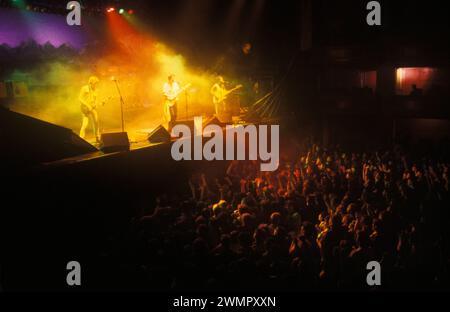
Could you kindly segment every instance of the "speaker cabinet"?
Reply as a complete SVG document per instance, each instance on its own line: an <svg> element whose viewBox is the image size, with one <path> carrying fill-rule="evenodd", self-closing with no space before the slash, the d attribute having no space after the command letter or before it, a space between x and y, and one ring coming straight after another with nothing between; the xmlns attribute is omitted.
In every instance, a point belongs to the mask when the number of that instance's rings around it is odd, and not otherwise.
<svg viewBox="0 0 450 312"><path fill-rule="evenodd" d="M222 127L226 125L220 121L216 116L214 116L207 118L203 123L203 128L205 128L209 125L216 125Z"/></svg>
<svg viewBox="0 0 450 312"><path fill-rule="evenodd" d="M130 150L130 145L128 135L126 132L121 132L119 133L108 133L102 134L101 139L101 147L100 149L105 153L110 153L128 151Z"/></svg>
<svg viewBox="0 0 450 312"><path fill-rule="evenodd" d="M169 132L161 125L154 130L150 133L148 137L148 141L153 144L160 143L168 143L171 141L171 137Z"/></svg>
<svg viewBox="0 0 450 312"><path fill-rule="evenodd" d="M226 112L222 113L217 116L219 120L222 124L225 124L232 123L232 118L233 116L231 112Z"/></svg>
<svg viewBox="0 0 450 312"><path fill-rule="evenodd" d="M192 134L194 130L194 120L192 119L188 119L190 120L179 120L175 121L174 126L181 125L187 126L190 130Z"/></svg>

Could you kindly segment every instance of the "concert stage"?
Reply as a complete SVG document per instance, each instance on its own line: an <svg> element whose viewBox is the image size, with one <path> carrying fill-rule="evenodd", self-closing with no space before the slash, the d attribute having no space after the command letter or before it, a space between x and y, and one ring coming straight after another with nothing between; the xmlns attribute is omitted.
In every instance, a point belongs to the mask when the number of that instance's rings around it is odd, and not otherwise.
<svg viewBox="0 0 450 312"><path fill-rule="evenodd" d="M193 307L206 311L239 307L264 306L274 293L277 311L289 310L279 293L322 291L355 291L450 290L450 77L448 12L433 4L417 0L379 1L300 0L292 1L247 0L97 0L81 1L39 0L0 0L0 173L0 291L74 292L138 291L150 297L150 310L163 311ZM294 306L304 307L298 295ZM160 295L167 290L170 300ZM241 293L236 298L229 290ZM155 304L162 300L162 310Z"/></svg>
<svg viewBox="0 0 450 312"><path fill-rule="evenodd" d="M92 136L84 142L91 144L91 150L87 153L61 159L53 160L42 164L43 167L59 166L105 158L110 157L116 157L123 153L145 152L151 149L157 149L164 145L171 146L175 141L182 140L196 141L199 135L203 141L208 141L211 137L215 138L218 134L208 126L218 127L221 131L220 136L224 138L222 144L224 149L228 131L233 131L236 129L249 130L247 126L254 126L256 135L259 131L259 125L263 122L246 122L243 116L237 116L229 119L229 123L222 122L217 117L213 116L208 118L198 117L194 119L179 120L174 123L175 127L180 126L185 128L180 137L171 137L169 133L165 127L161 125L152 129L136 129L124 132L119 129L113 129L102 134L102 142L97 142ZM239 134L241 130L238 130L235 144L245 144L248 150L248 143L244 143L249 138L242 138L242 142ZM265 120L263 127L270 127L269 124L277 124L277 119ZM226 159L225 155L221 155L219 159ZM72 135L81 140L74 132ZM168 153L167 158L173 157ZM187 129L189 133L184 133ZM267 137L271 137L270 132Z"/></svg>

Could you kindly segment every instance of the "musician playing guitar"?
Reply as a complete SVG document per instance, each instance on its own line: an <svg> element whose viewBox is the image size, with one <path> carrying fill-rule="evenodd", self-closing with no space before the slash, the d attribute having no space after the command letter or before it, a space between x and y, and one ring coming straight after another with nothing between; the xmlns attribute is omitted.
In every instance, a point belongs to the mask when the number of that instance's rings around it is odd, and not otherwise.
<svg viewBox="0 0 450 312"><path fill-rule="evenodd" d="M235 91L243 87L241 86L243 85L239 85L232 89L228 90L226 88L224 79L222 76L218 76L218 78L217 83L214 84L211 89L211 93L213 96L213 102L215 106L215 110L216 116L220 116L219 115L228 111L228 106L226 100L229 95Z"/></svg>
<svg viewBox="0 0 450 312"><path fill-rule="evenodd" d="M80 137L85 138L86 129L89 124L89 120L91 119L93 126L94 133L98 143L100 140L99 131L98 114L96 109L97 103L97 92L96 92L99 81L97 77L93 76L89 78L88 85L83 86L80 91L79 100L81 103L80 107L83 115L82 124L80 132Z"/></svg>
<svg viewBox="0 0 450 312"><path fill-rule="evenodd" d="M165 97L165 103L164 108L165 112L165 116L168 122L168 130L170 133L172 129L177 118L177 110L178 96L188 88L191 86L189 84L182 88L179 85L175 80L174 75L168 75L168 81L164 85L163 89L163 93Z"/></svg>

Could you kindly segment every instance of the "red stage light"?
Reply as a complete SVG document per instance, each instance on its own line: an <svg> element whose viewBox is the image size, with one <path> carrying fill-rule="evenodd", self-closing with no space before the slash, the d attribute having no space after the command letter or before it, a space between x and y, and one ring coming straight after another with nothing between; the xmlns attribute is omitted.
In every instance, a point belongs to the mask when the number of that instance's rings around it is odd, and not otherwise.
<svg viewBox="0 0 450 312"><path fill-rule="evenodd" d="M107 9L107 12L110 13L115 11L115 8L113 7L111 7Z"/></svg>
<svg viewBox="0 0 450 312"><path fill-rule="evenodd" d="M134 14L134 10L130 9L128 12L128 14L133 15Z"/></svg>

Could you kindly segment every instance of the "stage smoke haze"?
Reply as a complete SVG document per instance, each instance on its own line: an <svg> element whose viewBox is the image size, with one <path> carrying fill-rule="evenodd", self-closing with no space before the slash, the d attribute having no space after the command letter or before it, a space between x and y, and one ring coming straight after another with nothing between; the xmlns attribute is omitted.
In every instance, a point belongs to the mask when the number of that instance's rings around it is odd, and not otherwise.
<svg viewBox="0 0 450 312"><path fill-rule="evenodd" d="M189 83L193 86L179 97L178 114L180 119L212 114L214 109L209 91L216 75L202 68L193 68L184 57L152 36L137 29L128 23L126 27L113 26L115 19L108 21L110 25L109 39L106 44L100 41L82 50L71 59L37 62L30 68L15 71L7 78L14 81L25 81L28 87L28 96L16 101L11 107L12 110L68 128L78 133L81 122L80 104L78 98L81 87L86 85L90 76L95 75L101 79L98 88L99 103L106 99L105 105L98 107L101 131L106 132L120 131L121 126L120 99L116 84L118 84L125 104L124 113L126 132L147 132L162 124L166 126L163 114L164 97L161 92L169 74L173 74L181 87ZM128 22L122 19L121 24Z"/></svg>

